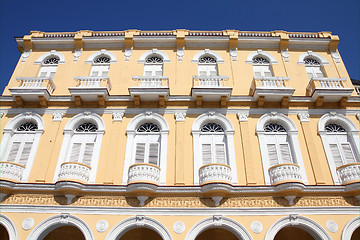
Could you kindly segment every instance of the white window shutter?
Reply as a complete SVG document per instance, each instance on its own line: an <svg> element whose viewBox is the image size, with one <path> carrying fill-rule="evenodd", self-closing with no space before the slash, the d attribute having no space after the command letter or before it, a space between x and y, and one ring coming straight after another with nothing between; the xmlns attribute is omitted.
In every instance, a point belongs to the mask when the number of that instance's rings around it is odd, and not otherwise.
<svg viewBox="0 0 360 240"><path fill-rule="evenodd" d="M269 161L271 166L273 166L279 164L277 153L276 146L275 144L267 144L267 146L269 157Z"/></svg>
<svg viewBox="0 0 360 240"><path fill-rule="evenodd" d="M26 166L26 164L28 160L31 150L33 143L34 142L25 142L24 145L19 161L19 164Z"/></svg>
<svg viewBox="0 0 360 240"><path fill-rule="evenodd" d="M263 67L264 75L267 77L272 77L273 75L271 70L270 65L264 65L266 66L261 66Z"/></svg>
<svg viewBox="0 0 360 240"><path fill-rule="evenodd" d="M155 142L156 143L149 143L149 163L151 164L158 165L159 151L159 143Z"/></svg>
<svg viewBox="0 0 360 240"><path fill-rule="evenodd" d="M211 145L212 144L202 144L202 153L203 165L209 164L212 163Z"/></svg>
<svg viewBox="0 0 360 240"><path fill-rule="evenodd" d="M329 144L333 159L335 163L336 167L339 167L343 165L343 164L340 153L339 149L337 144Z"/></svg>
<svg viewBox="0 0 360 240"><path fill-rule="evenodd" d="M226 164L225 150L225 146L222 142L221 144L215 144L216 159L216 163Z"/></svg>
<svg viewBox="0 0 360 240"><path fill-rule="evenodd" d="M346 164L353 163L355 163L356 162L351 147L349 143L342 143L341 145L343 150Z"/></svg>
<svg viewBox="0 0 360 240"><path fill-rule="evenodd" d="M81 145L83 144L79 143L73 143L73 144L70 157L69 161L72 162L78 162L80 153Z"/></svg>
<svg viewBox="0 0 360 240"><path fill-rule="evenodd" d="M87 165L90 166L91 166L91 162L94 148L94 143L86 143L85 146L84 154L83 156L83 160L82 162Z"/></svg>
<svg viewBox="0 0 360 240"><path fill-rule="evenodd" d="M10 150L7 160L7 161L12 162L14 162L16 159L16 157L18 153L20 146L21 142L13 142L11 147Z"/></svg>
<svg viewBox="0 0 360 240"><path fill-rule="evenodd" d="M281 157L282 159L282 163L292 163L292 161L289 147L290 146L286 143L282 144L279 144L280 148Z"/></svg>
<svg viewBox="0 0 360 240"><path fill-rule="evenodd" d="M135 159L135 163L144 163L145 153L145 143L137 143L136 148Z"/></svg>

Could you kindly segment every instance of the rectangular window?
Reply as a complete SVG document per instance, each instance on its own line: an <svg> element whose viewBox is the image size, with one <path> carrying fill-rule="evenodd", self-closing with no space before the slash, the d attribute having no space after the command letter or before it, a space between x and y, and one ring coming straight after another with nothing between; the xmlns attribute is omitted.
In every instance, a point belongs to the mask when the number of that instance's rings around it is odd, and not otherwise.
<svg viewBox="0 0 360 240"><path fill-rule="evenodd" d="M136 163L144 163L145 155L145 143L137 143L136 148L135 164Z"/></svg>
<svg viewBox="0 0 360 240"><path fill-rule="evenodd" d="M211 144L202 144L202 153L203 165L204 165L212 163L212 157L211 148Z"/></svg>
<svg viewBox="0 0 360 240"><path fill-rule="evenodd" d="M276 146L275 144L267 144L267 146L269 157L270 166L274 166L278 164L279 164L278 157L277 153Z"/></svg>
<svg viewBox="0 0 360 240"><path fill-rule="evenodd" d="M340 153L339 149L337 144L329 144L333 159L335 163L336 167L339 167L343 165L343 164Z"/></svg>
<svg viewBox="0 0 360 240"><path fill-rule="evenodd" d="M157 165L158 163L159 147L159 143L155 142L157 143L150 143L149 146L149 163L152 164Z"/></svg>
<svg viewBox="0 0 360 240"><path fill-rule="evenodd" d="M216 159L216 163L226 164L225 149L225 144L223 143L219 144L215 144Z"/></svg>

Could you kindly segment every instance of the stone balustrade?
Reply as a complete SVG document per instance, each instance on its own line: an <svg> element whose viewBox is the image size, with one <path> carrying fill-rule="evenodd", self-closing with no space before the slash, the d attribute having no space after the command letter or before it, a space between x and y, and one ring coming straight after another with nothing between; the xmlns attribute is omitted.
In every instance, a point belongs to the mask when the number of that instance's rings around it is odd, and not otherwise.
<svg viewBox="0 0 360 240"><path fill-rule="evenodd" d="M209 164L202 166L199 170L199 181L200 185L201 185L213 182L222 183L231 183L232 178L231 175L231 169L228 165L224 164L216 163L212 163L214 164Z"/></svg>
<svg viewBox="0 0 360 240"><path fill-rule="evenodd" d="M360 163L351 163L339 167L337 168L337 172L340 180L342 184L347 184L360 181Z"/></svg>
<svg viewBox="0 0 360 240"><path fill-rule="evenodd" d="M138 87L147 88L155 88L168 87L168 77L164 76L135 76L134 78L133 76L133 80L137 80L138 82Z"/></svg>
<svg viewBox="0 0 360 240"><path fill-rule="evenodd" d="M77 77L73 78L77 81L76 87L83 88L98 88L105 87L108 91L108 92L110 91L112 87L111 82L109 77L103 77L99 76L101 77Z"/></svg>
<svg viewBox="0 0 360 240"><path fill-rule="evenodd" d="M152 164L144 163L140 163L138 164L134 164L130 166L128 173L128 184L135 183L148 183L159 184L160 178L160 168L157 166Z"/></svg>
<svg viewBox="0 0 360 240"><path fill-rule="evenodd" d="M205 87L213 88L224 87L228 86L228 81L226 81L230 78L227 76L193 76L193 87Z"/></svg>
<svg viewBox="0 0 360 240"><path fill-rule="evenodd" d="M288 87L289 77L255 77L254 75L253 86L255 87L274 88L281 88Z"/></svg>
<svg viewBox="0 0 360 240"><path fill-rule="evenodd" d="M10 180L17 181L15 182L21 181L25 167L25 166L22 165L17 163L11 162L0 162L0 178L8 179Z"/></svg>
<svg viewBox="0 0 360 240"><path fill-rule="evenodd" d="M52 93L56 87L56 86L50 77L17 77L16 80L20 81L20 86L17 88L26 89L42 89L46 88L50 95Z"/></svg>
<svg viewBox="0 0 360 240"><path fill-rule="evenodd" d="M269 172L271 181L274 185L287 182L302 182L302 177L300 171L300 167L296 164L288 163L284 163L286 164L280 164L273 166L269 168Z"/></svg>
<svg viewBox="0 0 360 240"><path fill-rule="evenodd" d="M344 88L344 83L346 80L346 78L324 78L326 77L321 78L317 78L313 77L310 81L307 87L308 94L311 96L316 89L340 89Z"/></svg>
<svg viewBox="0 0 360 240"><path fill-rule="evenodd" d="M91 167L85 164L76 162L66 162L61 165L61 168L58 177L58 181L62 181L67 180L72 181L70 180L77 181L84 183L88 183L90 175Z"/></svg>

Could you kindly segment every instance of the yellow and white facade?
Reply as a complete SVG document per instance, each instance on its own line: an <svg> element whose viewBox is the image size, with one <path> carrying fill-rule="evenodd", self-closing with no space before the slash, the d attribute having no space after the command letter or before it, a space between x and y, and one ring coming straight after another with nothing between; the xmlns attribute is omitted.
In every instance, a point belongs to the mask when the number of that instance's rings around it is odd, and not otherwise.
<svg viewBox="0 0 360 240"><path fill-rule="evenodd" d="M192 31L180 29L171 31L150 31L130 30L110 32L81 31L75 32L48 33L33 31L29 35L15 38L19 50L22 54L11 78L1 97L1 140L0 187L1 191L0 238L5 239L142 239L180 240L203 239L358 239L360 235L360 206L359 119L360 100L355 91L338 50L339 37L328 32L304 33L279 31L265 32L249 32L233 30L215 31Z"/></svg>

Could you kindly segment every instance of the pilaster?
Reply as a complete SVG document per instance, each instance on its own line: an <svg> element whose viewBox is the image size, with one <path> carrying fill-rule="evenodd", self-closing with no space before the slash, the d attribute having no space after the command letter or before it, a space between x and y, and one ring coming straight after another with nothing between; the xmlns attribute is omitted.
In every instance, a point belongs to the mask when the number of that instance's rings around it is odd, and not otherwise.
<svg viewBox="0 0 360 240"><path fill-rule="evenodd" d="M176 148L175 149L175 185L183 185L185 184L184 175L185 166L184 165L184 150L185 152L184 143L184 125L186 116L186 112L175 112L175 119L176 123L175 136L176 134L175 144Z"/></svg>

